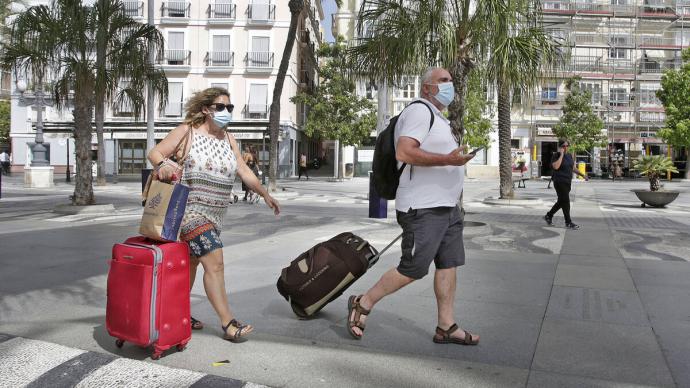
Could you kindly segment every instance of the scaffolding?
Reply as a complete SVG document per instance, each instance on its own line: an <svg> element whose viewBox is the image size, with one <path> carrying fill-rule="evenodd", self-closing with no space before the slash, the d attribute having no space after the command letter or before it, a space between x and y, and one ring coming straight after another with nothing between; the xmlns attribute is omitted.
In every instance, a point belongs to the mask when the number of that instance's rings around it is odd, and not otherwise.
<svg viewBox="0 0 690 388"><path fill-rule="evenodd" d="M636 157L646 143L659 144L655 132L664 125L665 118L664 109L655 93L660 87L660 79L666 69L678 69L681 64L681 51L690 46L690 0L593 0L587 1L543 0L544 23L548 32L562 43L567 60L565 66L555 74L555 80L545 80L532 105L531 117L535 143L540 141L538 128L554 125L566 98L562 80L579 75L581 87L591 91L593 105L604 122L610 145L623 146L626 156L626 167L630 157ZM607 152L602 152L603 159L608 157Z"/></svg>

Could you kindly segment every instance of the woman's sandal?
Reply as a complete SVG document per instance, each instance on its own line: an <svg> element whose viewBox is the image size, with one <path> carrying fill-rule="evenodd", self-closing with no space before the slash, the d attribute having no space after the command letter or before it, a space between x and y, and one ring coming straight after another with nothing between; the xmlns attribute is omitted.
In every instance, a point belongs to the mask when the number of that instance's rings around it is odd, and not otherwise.
<svg viewBox="0 0 690 388"><path fill-rule="evenodd" d="M191 318L191 326L192 330L200 330L204 328L204 324L200 321L192 317Z"/></svg>
<svg viewBox="0 0 690 388"><path fill-rule="evenodd" d="M356 296L353 295L349 297L348 304L348 325L347 327L350 334L354 339L360 340L362 337L366 326L364 322L361 322L361 315L370 315L370 310L363 308L360 303L362 295ZM362 331L362 335L359 335L353 331L353 327L358 327ZM353 317L353 312L355 313Z"/></svg>
<svg viewBox="0 0 690 388"><path fill-rule="evenodd" d="M235 319L232 319L228 324L222 327L224 333L223 338L224 339L234 343L240 342L247 335L253 331L253 327L251 325L247 325L243 324ZM235 332L231 335L226 332L231 326L235 328Z"/></svg>
<svg viewBox="0 0 690 388"><path fill-rule="evenodd" d="M451 337L452 333L453 333L459 329L458 325L455 322L448 330L444 330L439 327L436 327L436 334L433 338L433 342L441 344L449 344L472 345L478 345L479 339L469 332L465 330L463 330L465 334L464 338Z"/></svg>

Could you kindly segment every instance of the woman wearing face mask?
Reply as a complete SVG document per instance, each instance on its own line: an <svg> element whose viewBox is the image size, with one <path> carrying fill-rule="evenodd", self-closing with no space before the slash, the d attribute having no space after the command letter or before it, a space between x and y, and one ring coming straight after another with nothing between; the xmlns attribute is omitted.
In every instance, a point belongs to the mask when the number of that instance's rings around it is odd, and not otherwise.
<svg viewBox="0 0 690 388"><path fill-rule="evenodd" d="M222 221L232 197L231 192L236 173L247 186L264 197L266 204L278 215L280 211L278 202L272 198L243 160L241 153L233 136L224 130L231 120L233 108L227 90L219 88L210 88L194 94L186 105L187 114L183 124L173 130L148 154L148 158L155 167L154 173L163 181L178 180L191 188L181 227L181 240L189 243L191 256L190 265L190 288L193 284L198 263L204 266L204 287L209 300L219 317L223 333L223 338L234 342L252 332L253 326L239 322L230 310L225 289L222 243L220 237ZM184 153L187 157L180 177L175 164L169 160L178 145L187 136ZM192 317L192 329L202 329L204 324Z"/></svg>

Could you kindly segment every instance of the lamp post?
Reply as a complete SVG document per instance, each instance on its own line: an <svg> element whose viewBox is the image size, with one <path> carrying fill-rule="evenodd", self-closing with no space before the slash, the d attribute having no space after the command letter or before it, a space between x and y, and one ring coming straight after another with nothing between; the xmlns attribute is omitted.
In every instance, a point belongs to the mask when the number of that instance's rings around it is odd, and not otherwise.
<svg viewBox="0 0 690 388"><path fill-rule="evenodd" d="M43 108L48 105L44 97L42 79L39 77L37 84L36 84L33 97L26 97L24 93L27 89L27 85L25 80L21 78L17 80L16 85L17 89L20 93L19 102L23 105L35 105L37 110L36 123L36 131L34 144L32 147L32 156L31 167L44 167L49 166L49 162L46 157L47 150L43 143L44 143L43 132Z"/></svg>

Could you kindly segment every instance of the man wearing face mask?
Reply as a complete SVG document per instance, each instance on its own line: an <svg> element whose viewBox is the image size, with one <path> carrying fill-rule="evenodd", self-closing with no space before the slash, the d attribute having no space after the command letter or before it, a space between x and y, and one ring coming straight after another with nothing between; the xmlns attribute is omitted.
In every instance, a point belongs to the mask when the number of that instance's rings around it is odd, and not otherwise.
<svg viewBox="0 0 690 388"><path fill-rule="evenodd" d="M475 155L463 153L465 147L458 147L448 120L441 113L454 99L455 93L451 76L444 68L432 68L423 75L419 99L407 106L399 116L395 127L396 157L399 167L407 163L401 175L396 197L397 220L403 230L401 259L398 266L387 271L375 285L364 294L350 297L348 303L348 330L355 339L361 339L364 333L365 320L376 303L386 296L427 275L432 261L435 265L434 284L438 313L438 322L433 339L434 343L447 344L476 345L480 337L460 328L455 320L454 305L456 282L456 268L464 264L463 222L457 203L463 189L464 165Z"/></svg>
<svg viewBox="0 0 690 388"><path fill-rule="evenodd" d="M190 188L185 212L181 224L180 240L188 242L190 250L190 288L194 284L198 263L204 266L204 286L208 299L218 315L224 338L235 343L253 331L253 327L237 320L229 307L224 278L223 245L220 236L224 216L233 197L232 188L236 174L252 190L264 197L265 203L278 215L280 211L279 204L267 191L244 161L236 141L225 129L232 119L233 105L227 90L219 88L208 88L193 95L186 104L187 113L183 124L174 129L148 154L148 158L155 167L156 178L162 181L179 180ZM191 317L192 329L203 329L203 323ZM180 160L186 155L181 172L177 163L168 159L175 157Z"/></svg>

